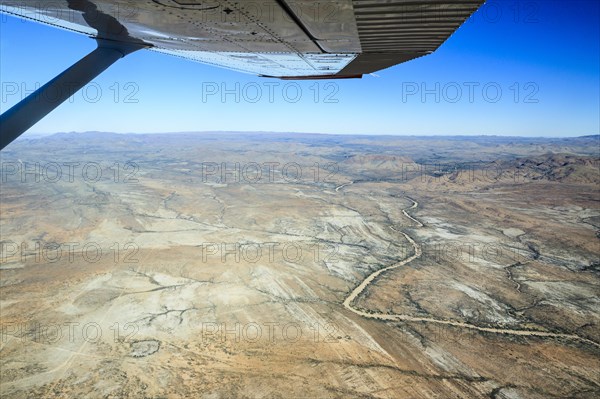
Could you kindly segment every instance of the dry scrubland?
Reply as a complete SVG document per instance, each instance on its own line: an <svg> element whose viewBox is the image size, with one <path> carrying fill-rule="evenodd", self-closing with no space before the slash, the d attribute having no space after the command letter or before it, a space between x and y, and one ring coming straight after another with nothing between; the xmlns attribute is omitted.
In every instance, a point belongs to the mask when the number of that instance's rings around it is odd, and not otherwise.
<svg viewBox="0 0 600 399"><path fill-rule="evenodd" d="M4 398L50 397L289 398L591 398L600 396L600 246L599 137L575 139L409 138L213 134L148 136L89 133L20 141L2 153L0 304L0 395ZM393 266L362 287L344 306L344 301L371 273Z"/></svg>

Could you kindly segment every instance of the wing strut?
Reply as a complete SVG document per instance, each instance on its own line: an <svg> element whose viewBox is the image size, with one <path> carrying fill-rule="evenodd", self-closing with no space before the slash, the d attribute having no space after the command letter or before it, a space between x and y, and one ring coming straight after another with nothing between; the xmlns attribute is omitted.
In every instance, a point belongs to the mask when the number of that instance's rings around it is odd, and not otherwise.
<svg viewBox="0 0 600 399"><path fill-rule="evenodd" d="M133 52L148 46L136 43L130 43L101 39L96 39L98 44L96 49L62 73L11 108L0 116L0 151L49 113L104 71L118 60Z"/></svg>

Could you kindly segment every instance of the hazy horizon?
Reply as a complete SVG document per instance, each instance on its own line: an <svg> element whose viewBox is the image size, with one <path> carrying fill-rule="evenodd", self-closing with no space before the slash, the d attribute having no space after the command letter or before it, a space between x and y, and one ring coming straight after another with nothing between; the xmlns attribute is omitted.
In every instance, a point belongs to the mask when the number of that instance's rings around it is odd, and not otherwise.
<svg viewBox="0 0 600 399"><path fill-rule="evenodd" d="M332 136L351 137L355 136L366 137L396 137L431 138L435 137L444 138L466 138L487 137L491 138L498 137L532 139L558 139L600 137L600 133L580 134L557 136L532 135L492 134L480 133L482 134L445 134L441 133L423 134L363 133L334 133L312 132L286 131L222 130L205 130L146 132L123 132L103 131L90 130L86 131L63 131L39 133L32 132L23 134L18 140L27 139L32 139L62 134L106 134L129 135L167 135L206 134L237 134L241 135L252 134L277 135L277 134L298 135L311 135Z"/></svg>

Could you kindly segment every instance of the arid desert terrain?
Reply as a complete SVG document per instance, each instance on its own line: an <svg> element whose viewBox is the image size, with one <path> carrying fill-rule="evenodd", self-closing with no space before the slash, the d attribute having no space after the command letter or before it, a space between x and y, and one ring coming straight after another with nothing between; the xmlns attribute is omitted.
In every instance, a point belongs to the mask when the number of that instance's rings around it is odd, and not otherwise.
<svg viewBox="0 0 600 399"><path fill-rule="evenodd" d="M595 398L600 396L600 137L537 139L489 137L377 137L214 132L193 134L121 135L102 133L64 134L20 141L3 151L0 202L0 397L5 398L59 397L102 398Z"/></svg>

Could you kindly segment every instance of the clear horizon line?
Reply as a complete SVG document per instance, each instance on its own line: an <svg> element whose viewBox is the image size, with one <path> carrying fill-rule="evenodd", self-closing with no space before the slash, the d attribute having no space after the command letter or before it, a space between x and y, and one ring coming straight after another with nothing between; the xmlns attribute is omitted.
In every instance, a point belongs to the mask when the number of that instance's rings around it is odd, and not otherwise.
<svg viewBox="0 0 600 399"><path fill-rule="evenodd" d="M350 137L352 136L367 137L446 137L500 137L507 138L550 139L579 138L600 136L600 133L553 136L529 136L509 134L504 135L502 134L448 134L432 133L428 134L392 133L333 133L311 132L277 131L269 131L251 130L247 131L229 130L184 131L146 132L117 132L89 130L87 131L78 131L43 133L27 133L18 138L21 139L47 137L60 134L87 134L91 133L102 134L133 135L150 135L189 134L258 134L273 135L277 134L302 135L308 136L312 135Z"/></svg>

